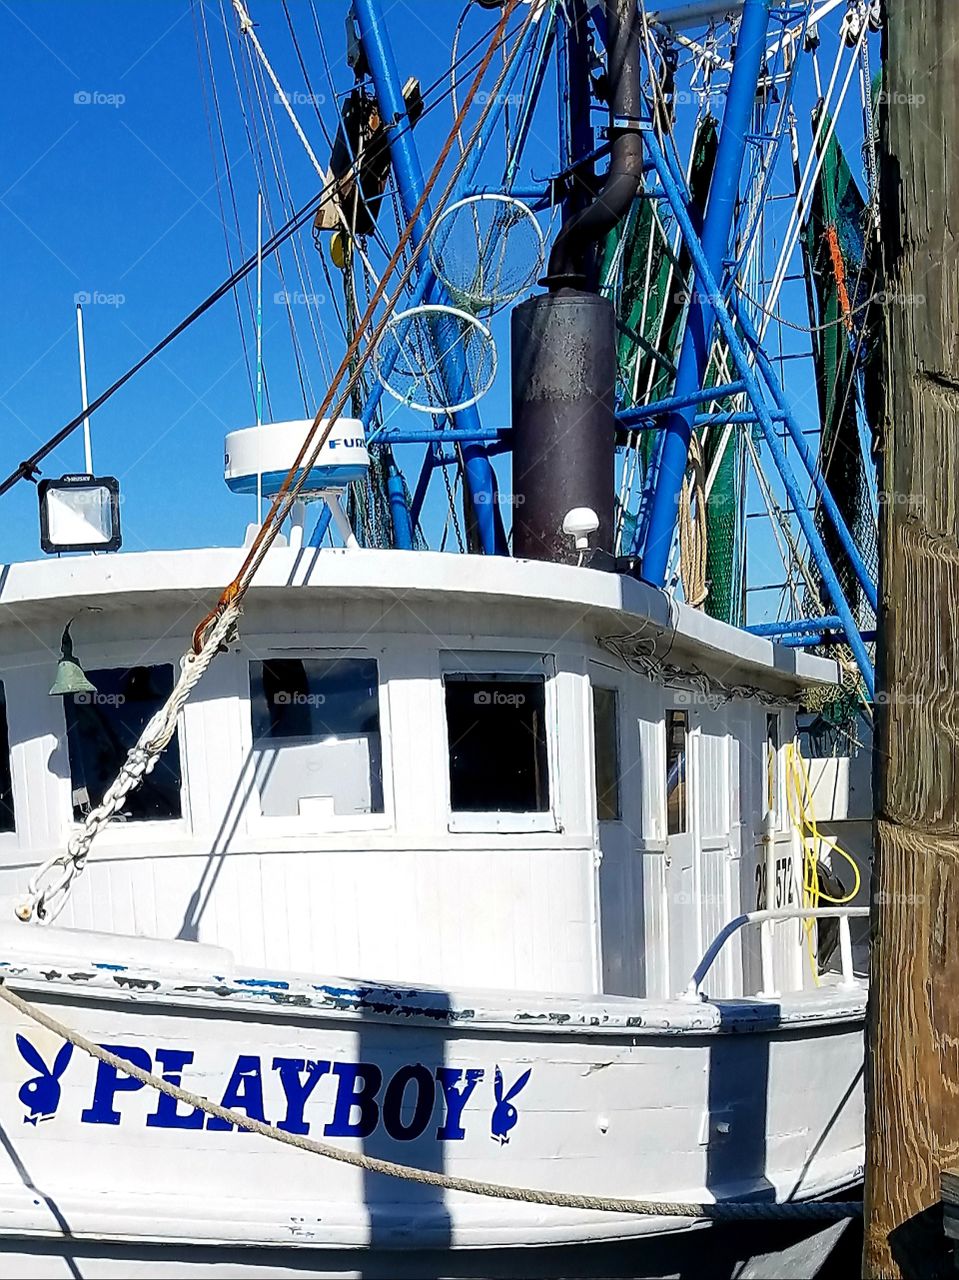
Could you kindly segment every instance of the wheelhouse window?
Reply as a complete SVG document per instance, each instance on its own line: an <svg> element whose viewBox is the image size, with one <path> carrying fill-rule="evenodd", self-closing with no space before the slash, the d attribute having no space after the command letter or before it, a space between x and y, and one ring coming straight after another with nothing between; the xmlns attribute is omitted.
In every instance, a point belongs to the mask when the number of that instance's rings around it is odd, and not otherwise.
<svg viewBox="0 0 959 1280"><path fill-rule="evenodd" d="M15 822L9 736L4 686L0 681L0 833L6 833L15 831Z"/></svg>
<svg viewBox="0 0 959 1280"><path fill-rule="evenodd" d="M451 810L457 812L496 813L539 813L549 811L550 801L545 704L545 678L537 676L496 674L480 675L454 673L444 677L448 737Z"/></svg>
<svg viewBox="0 0 959 1280"><path fill-rule="evenodd" d="M597 817L599 821L615 821L621 818L619 775L620 770L617 695L615 690L593 686L594 757L596 789Z"/></svg>
<svg viewBox="0 0 959 1280"><path fill-rule="evenodd" d="M371 659L338 658L332 659L278 658L250 663L254 769L263 817L300 817L317 810L339 815L383 813L382 763L377 662Z"/></svg>
<svg viewBox="0 0 959 1280"><path fill-rule="evenodd" d="M104 669L86 672L96 691L69 695L64 699L74 821L82 821L92 808L98 805L149 721L168 699L174 687L174 668L170 665ZM129 793L117 818L127 822L178 819L182 816L181 792L182 782L178 732L139 786Z"/></svg>
<svg viewBox="0 0 959 1280"><path fill-rule="evenodd" d="M684 834L687 830L687 758L688 712L669 709L666 714L666 773L667 835Z"/></svg>
<svg viewBox="0 0 959 1280"><path fill-rule="evenodd" d="M779 769L780 739L780 717L778 713L767 713L766 720L766 812L770 812L779 818Z"/></svg>

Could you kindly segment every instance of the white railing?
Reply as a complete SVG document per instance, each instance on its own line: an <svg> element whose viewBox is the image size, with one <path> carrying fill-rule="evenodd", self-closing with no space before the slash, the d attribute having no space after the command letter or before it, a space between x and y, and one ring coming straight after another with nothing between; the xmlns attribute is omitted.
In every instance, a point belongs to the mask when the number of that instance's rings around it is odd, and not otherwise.
<svg viewBox="0 0 959 1280"><path fill-rule="evenodd" d="M869 907L829 906L815 908L792 907L772 910L758 910L742 914L725 925L707 949L688 983L682 998L693 1001L704 1000L700 987L729 938L747 925L759 925L761 929L761 972L762 986L758 994L759 998L776 998L779 994L774 987L773 933L776 923L787 921L836 918L839 922L839 933L841 968L840 990L857 990L861 986L854 973L849 919L868 917Z"/></svg>

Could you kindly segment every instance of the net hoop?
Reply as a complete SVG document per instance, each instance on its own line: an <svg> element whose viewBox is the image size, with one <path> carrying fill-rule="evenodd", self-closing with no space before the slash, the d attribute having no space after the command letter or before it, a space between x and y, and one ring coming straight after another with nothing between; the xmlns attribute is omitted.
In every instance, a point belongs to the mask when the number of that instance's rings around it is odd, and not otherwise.
<svg viewBox="0 0 959 1280"><path fill-rule="evenodd" d="M498 355L495 340L489 327L473 313L458 307L442 304L425 304L393 314L378 342L372 362L377 377L386 392L399 402L413 411L430 414L455 413L473 406L489 391L495 378L498 366ZM403 348L398 332L404 324L423 318L430 320L444 316L461 323L465 332L471 331L481 339L489 366L481 385L473 384L473 393L453 404L419 402L390 384L389 378L396 365L388 373L384 371L383 347L391 339L399 350ZM441 359L437 358L434 365L423 372L423 381L429 386L432 377L440 375ZM451 348L447 348L443 355L449 355Z"/></svg>
<svg viewBox="0 0 959 1280"><path fill-rule="evenodd" d="M535 284L541 272L546 256L546 236L532 209L519 198L505 193L481 192L455 201L441 213L430 237L428 248L431 267L436 277L446 288L455 302L467 309L474 307L478 310L492 312L514 300ZM513 226L524 225L533 235L535 253L530 256L529 265L524 273L508 287L481 294L471 291L470 284L454 278L443 256L451 229L451 222L460 211L486 203L506 207L515 219ZM511 228L508 224L498 234L504 242L509 238ZM477 254L477 275L482 248L479 244Z"/></svg>

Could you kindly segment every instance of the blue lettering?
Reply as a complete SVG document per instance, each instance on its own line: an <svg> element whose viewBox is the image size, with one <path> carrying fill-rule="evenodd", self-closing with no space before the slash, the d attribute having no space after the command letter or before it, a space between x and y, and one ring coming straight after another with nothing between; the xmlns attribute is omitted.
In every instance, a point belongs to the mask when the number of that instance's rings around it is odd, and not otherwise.
<svg viewBox="0 0 959 1280"><path fill-rule="evenodd" d="M376 1096L382 1083L382 1071L373 1063L337 1063L332 1066L332 1072L339 1078L333 1118L324 1128L324 1134L328 1136L365 1138L370 1136L378 1125L379 1113ZM351 1117L354 1107L359 1110L359 1118L354 1122ZM363 1084L357 1087L359 1078Z"/></svg>
<svg viewBox="0 0 959 1280"><path fill-rule="evenodd" d="M382 1112L385 1127L389 1135L398 1140L408 1141L419 1137L429 1124L434 1104L435 1086L432 1072L422 1064L400 1067L389 1083L385 1093ZM404 1123L403 1116L404 1095L408 1085L416 1083L416 1098L412 1116L408 1123Z"/></svg>
<svg viewBox="0 0 959 1280"><path fill-rule="evenodd" d="M252 1118L265 1123L262 1076L259 1057L252 1055L239 1055L233 1073L221 1100L221 1105L225 1108L243 1110ZM209 1116L205 1126L210 1130L231 1130L234 1126L229 1122L219 1117Z"/></svg>
<svg viewBox="0 0 959 1280"><path fill-rule="evenodd" d="M118 1125L122 1119L120 1113L113 1108L116 1092L136 1091L144 1087L142 1082L124 1073L120 1073L118 1069L101 1061L98 1066L91 1106L81 1113L81 1120L86 1123ZM146 1071L151 1071L152 1059L147 1051L138 1047L102 1045L102 1048Z"/></svg>
<svg viewBox="0 0 959 1280"><path fill-rule="evenodd" d="M446 1120L437 1130L436 1136L440 1141L461 1140L465 1138L465 1130L460 1122L467 1103L477 1084L484 1076L484 1069L469 1069L465 1071L446 1067L439 1067L435 1073L442 1090L446 1108Z"/></svg>
<svg viewBox="0 0 959 1280"><path fill-rule="evenodd" d="M307 1134L310 1127L304 1120L304 1107L320 1078L330 1071L330 1062L277 1057L273 1059L272 1069L279 1072L280 1080L287 1102L286 1116L278 1122L277 1127L290 1133ZM308 1074L305 1083L300 1076L305 1070Z"/></svg>
<svg viewBox="0 0 959 1280"><path fill-rule="evenodd" d="M187 1112L179 1112L179 1101L168 1094L158 1093L156 1110L147 1116L146 1123L147 1127L155 1127L185 1129L198 1129L204 1126L204 1112L197 1107ZM162 1078L175 1086L181 1086L183 1068L193 1062L194 1056L193 1051L166 1049L158 1049L155 1056L162 1069Z"/></svg>

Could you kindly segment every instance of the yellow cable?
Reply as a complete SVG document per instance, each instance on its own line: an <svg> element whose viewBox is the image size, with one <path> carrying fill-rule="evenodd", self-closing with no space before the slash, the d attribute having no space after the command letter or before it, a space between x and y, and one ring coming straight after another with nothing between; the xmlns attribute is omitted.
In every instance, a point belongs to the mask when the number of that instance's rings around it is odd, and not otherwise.
<svg viewBox="0 0 959 1280"><path fill-rule="evenodd" d="M795 742L786 745L786 796L790 819L799 836L803 852L803 905L815 908L823 901L833 905L844 905L856 898L861 886L861 874L858 865L849 853L831 838L820 833L816 819L810 778L806 763ZM821 889L817 872L821 845L825 845L845 859L853 869L855 886L844 896L838 899ZM813 920L805 920L803 925L814 982L819 985L819 974L813 943Z"/></svg>

